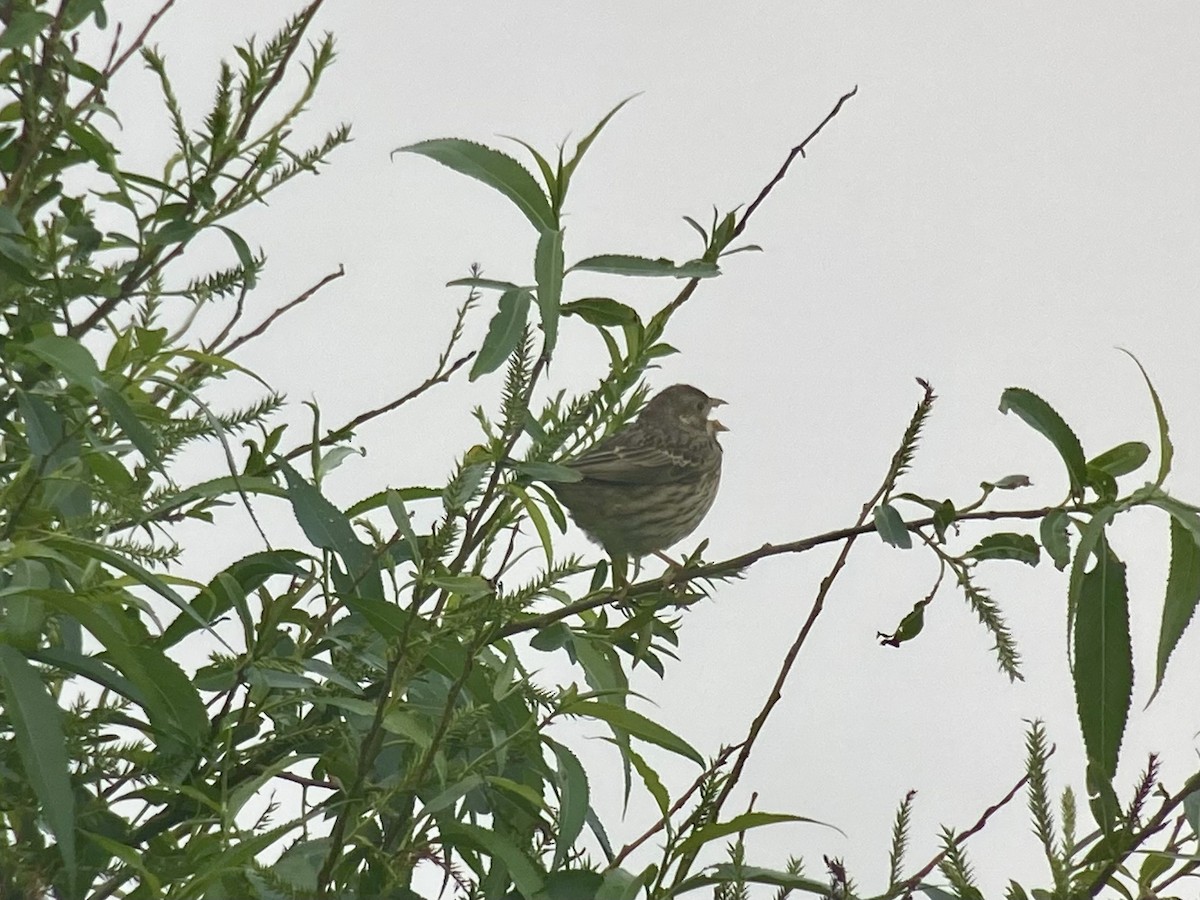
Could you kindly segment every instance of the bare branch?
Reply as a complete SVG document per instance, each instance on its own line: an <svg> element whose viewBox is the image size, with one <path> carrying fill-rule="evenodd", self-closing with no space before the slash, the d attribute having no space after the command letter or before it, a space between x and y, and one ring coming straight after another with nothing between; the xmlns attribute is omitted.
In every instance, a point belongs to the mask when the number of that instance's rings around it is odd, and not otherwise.
<svg viewBox="0 0 1200 900"><path fill-rule="evenodd" d="M287 312L305 302L329 283L345 275L344 266L339 265L338 271L327 274L314 285L292 300L276 309L259 325L251 331L236 338L223 348L215 349L215 344L219 343L226 335L228 328L214 341L214 347L210 348L210 352L215 352L221 355L228 355L242 345L266 332L277 319Z"/></svg>
<svg viewBox="0 0 1200 900"><path fill-rule="evenodd" d="M954 839L954 846L960 846L968 839L982 830L994 814L1013 800L1017 793L1027 784L1029 776L1025 775L1016 783L1000 801L987 808L975 824ZM951 848L947 847L934 856L923 868L904 883L905 889L904 900L911 900L914 891L920 884L942 861Z"/></svg>

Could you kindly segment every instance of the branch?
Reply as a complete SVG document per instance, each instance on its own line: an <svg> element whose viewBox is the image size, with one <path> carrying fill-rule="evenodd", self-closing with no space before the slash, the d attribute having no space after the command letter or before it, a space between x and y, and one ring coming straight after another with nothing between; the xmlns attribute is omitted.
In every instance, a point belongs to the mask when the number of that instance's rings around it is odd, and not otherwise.
<svg viewBox="0 0 1200 900"><path fill-rule="evenodd" d="M684 569L677 580L686 580L721 577L742 571L758 561L783 554L802 553L820 546L845 540L876 531L874 522L864 522L851 527L831 531L811 537L779 544L766 543L759 548L725 560ZM553 623L621 599L626 600L656 592L662 588L662 577L654 577L631 585L619 595L607 591L601 595L587 598L552 611L516 622L498 631L497 638L509 637L515 634L543 628ZM954 522L972 520L1002 520L1011 519L1030 520L1043 518L1052 508L1047 507L1038 509L977 511L960 515ZM929 517L907 522L909 530L931 527L935 519Z"/></svg>
<svg viewBox="0 0 1200 900"><path fill-rule="evenodd" d="M1200 771L1190 777L1179 791L1165 799L1158 812L1147 822L1146 826L1135 834L1125 852L1118 857L1109 861L1098 873L1086 891L1086 897L1096 897L1126 858L1146 840L1162 828L1168 815L1190 795L1200 790Z"/></svg>
<svg viewBox="0 0 1200 900"><path fill-rule="evenodd" d="M792 148L781 167L775 175L762 189L743 214L733 231L733 237L740 236L747 226L750 217L769 195L776 185L782 181L796 156L805 157L805 148L841 110L846 101L856 95L858 89L856 85L852 90L841 96L832 109L801 143ZM689 281L675 298L656 314L656 318L668 318L689 299L699 285L700 279L694 278Z"/></svg>
<svg viewBox="0 0 1200 900"><path fill-rule="evenodd" d="M753 722L737 756L731 772L713 806L714 814L719 811L737 784L751 753L756 740L773 710L782 698L782 692L800 652L823 609L825 601L837 576L845 566L851 549L860 534L852 533L846 538L832 567L821 583L808 615L792 645L786 653L771 692ZM897 463L910 441L917 425L926 414L934 398L933 390L927 382L920 382L924 389L924 396L917 406L900 446L879 488L863 505L854 529L863 527L877 502L889 493L900 473L900 468Z"/></svg>
<svg viewBox="0 0 1200 900"><path fill-rule="evenodd" d="M731 754L738 748L734 745L723 748L715 759L696 779L693 783L676 801L663 816L643 834L624 846L610 862L610 868L616 868L634 850L664 828L671 818L704 783L710 777L725 764Z"/></svg>
<svg viewBox="0 0 1200 900"><path fill-rule="evenodd" d="M753 202L749 205L736 226L733 233L735 237L742 234L751 216L778 183L783 180L796 157L806 158L805 150L807 146L840 111L847 101L856 95L858 89L857 84L852 90L841 96L831 111L801 143L793 147L782 166L773 178L760 192Z"/></svg>
<svg viewBox="0 0 1200 900"><path fill-rule="evenodd" d="M1029 777L1027 773L1018 781L1000 801L987 808L973 826L955 838L952 846L957 847L984 828L993 814L1011 802L1019 790L1027 784ZM950 847L946 847L927 863L921 870L904 882L905 891L904 900L911 900L912 892L920 885L921 881L933 871L942 861L949 852Z"/></svg>
<svg viewBox="0 0 1200 900"><path fill-rule="evenodd" d="M244 344L266 332L277 319L287 312L311 298L314 294L333 281L345 275L344 266L339 264L338 271L329 273L314 285L292 300L276 309L259 325L249 332L240 336L218 351L215 346L226 337L228 329L220 334L209 351L225 356Z"/></svg>
<svg viewBox="0 0 1200 900"><path fill-rule="evenodd" d="M284 459L290 460L311 451L318 445L323 446L340 438L371 419L392 411L415 398L437 384L447 382L458 369L475 357L477 351L473 351L457 359L447 368L440 370L428 378L421 384L404 395L382 406L365 412L339 427L330 431L318 441L305 444L294 449L285 455Z"/></svg>

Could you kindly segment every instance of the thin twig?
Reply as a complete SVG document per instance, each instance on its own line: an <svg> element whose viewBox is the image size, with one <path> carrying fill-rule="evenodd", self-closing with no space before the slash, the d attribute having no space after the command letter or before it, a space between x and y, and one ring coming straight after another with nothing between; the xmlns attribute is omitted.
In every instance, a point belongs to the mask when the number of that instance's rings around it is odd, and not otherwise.
<svg viewBox="0 0 1200 900"><path fill-rule="evenodd" d="M960 846L968 839L979 832L986 826L992 815L1008 804L1027 783L1030 777L1026 774L1016 783L1000 801L987 808L973 826L954 838L952 846L956 847ZM905 891L904 900L911 900L913 892L930 873L943 861L951 848L946 847L932 858L921 870L904 882Z"/></svg>
<svg viewBox="0 0 1200 900"><path fill-rule="evenodd" d="M723 766L734 751L739 748L737 744L722 749L716 758L696 779L693 783L657 821L646 832L623 847L610 863L610 868L619 867L622 862L630 853L664 828L672 816L680 810L690 798L712 774Z"/></svg>
<svg viewBox="0 0 1200 900"><path fill-rule="evenodd" d="M318 442L310 442L294 449L285 455L284 459L292 459L311 451L316 444L325 445L340 438L370 420L394 410L400 406L409 402L435 385L448 381L458 369L475 357L477 351L472 351L458 359L445 370L438 372L404 395L382 406L362 413L343 425L326 433Z"/></svg>
<svg viewBox="0 0 1200 900"><path fill-rule="evenodd" d="M751 725L731 772L716 800L713 809L718 812L737 784L758 737L775 707L782 699L784 686L788 680L799 653L823 610L826 598L834 582L846 564L851 549L859 535L852 534L845 539L833 565L821 583L808 615L792 645L786 653L771 692ZM856 529L863 526L871 515L876 503L887 494L900 474L902 454L916 423L933 401L933 390L927 383L923 383L925 393L914 414L898 452L894 456L886 475L877 491L864 504L855 525Z"/></svg>
<svg viewBox="0 0 1200 900"><path fill-rule="evenodd" d="M174 4L175 0L168 0L154 13L150 17L142 30L114 63L112 61L116 48L116 37L110 52L109 62L103 72L103 79L99 80L84 96L75 107L76 114L89 104L94 101L103 87L109 86L112 78L144 43L152 30L166 13ZM119 37L120 25L118 25L117 37Z"/></svg>
<svg viewBox="0 0 1200 900"><path fill-rule="evenodd" d="M820 546L867 534L877 530L874 522L865 522L853 526L782 544L764 544L759 548L725 560L685 569L677 580L687 580L720 577L742 571L760 560L779 555L805 552ZM619 600L616 594L606 592L600 596L587 598L546 613L518 621L500 630L497 636L501 638L528 631L538 630L556 622ZM954 522L972 520L1041 519L1053 508L1046 507L1037 509L976 511L959 516ZM662 577L655 577L630 585L621 597L627 599L655 592L662 589ZM935 520L930 517L906 523L909 530L931 527Z"/></svg>
<svg viewBox="0 0 1200 900"><path fill-rule="evenodd" d="M819 124L799 144L792 148L784 162L773 178L763 187L736 224L733 233L734 237L740 236L744 231L752 214L760 206L775 187L786 175L791 164L797 156L805 157L805 148L841 110L844 104L857 93L858 89L856 85L852 90L841 96L833 108ZM687 283L676 297L655 316L668 318L689 299L699 285L700 279L694 278Z"/></svg>
<svg viewBox="0 0 1200 900"><path fill-rule="evenodd" d="M747 208L738 222L733 233L735 237L742 234L751 216L775 187L786 175L790 166L797 157L806 158L805 150L807 146L833 118L837 116L846 102L857 94L857 84L852 90L841 96L831 111L801 143L793 147L783 164L776 174Z"/></svg>
<svg viewBox="0 0 1200 900"><path fill-rule="evenodd" d="M1200 790L1200 772L1196 772L1188 779L1180 790L1166 799L1158 811L1147 823L1144 827L1133 836L1125 852L1118 858L1110 860L1097 874L1088 888L1085 896L1094 897L1106 886L1108 881L1122 864L1127 856L1140 846L1143 842L1162 828L1168 815L1190 795Z"/></svg>
<svg viewBox="0 0 1200 900"><path fill-rule="evenodd" d="M276 309L261 323L257 327L233 340L226 346L218 350L214 348L225 336L225 331L214 341L214 347L209 351L223 355L228 355L237 348L267 331L276 320L284 314L305 302L329 283L345 275L344 266L339 264L339 269L326 275L314 285L292 300Z"/></svg>

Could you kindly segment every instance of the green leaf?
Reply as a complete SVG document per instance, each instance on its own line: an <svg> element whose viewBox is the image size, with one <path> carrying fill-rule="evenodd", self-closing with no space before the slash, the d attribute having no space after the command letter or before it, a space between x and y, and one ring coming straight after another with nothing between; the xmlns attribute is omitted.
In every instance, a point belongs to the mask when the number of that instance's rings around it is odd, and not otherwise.
<svg viewBox="0 0 1200 900"><path fill-rule="evenodd" d="M1162 485L1170 471L1173 457L1173 445L1169 436L1169 427L1160 398L1144 368L1136 356L1123 348L1119 348L1134 361L1142 375L1150 393L1159 430L1160 446L1160 467L1155 483L1158 487Z"/></svg>
<svg viewBox="0 0 1200 900"><path fill-rule="evenodd" d="M500 832L464 823L446 823L441 826L441 837L443 845L449 849L466 843L504 865L518 891L529 900L535 900L543 896L544 879L535 862L525 855L519 847Z"/></svg>
<svg viewBox="0 0 1200 900"><path fill-rule="evenodd" d="M519 473L533 480L549 482L576 482L581 480L582 476L577 470L564 466L550 463L534 461L535 462L518 462L513 464L513 469Z"/></svg>
<svg viewBox="0 0 1200 900"><path fill-rule="evenodd" d="M57 841L57 848L72 884L77 875L75 838L76 816L74 793L71 785L62 711L50 693L38 672L17 649L0 643L0 680L3 684L4 707L10 720L19 758L40 805L42 817Z"/></svg>
<svg viewBox="0 0 1200 900"><path fill-rule="evenodd" d="M910 549L912 545L912 537L902 517L896 508L887 502L876 506L873 514L875 527L882 540L891 545L903 549Z"/></svg>
<svg viewBox="0 0 1200 900"><path fill-rule="evenodd" d="M829 882L820 882L803 876L782 871L740 864L721 863L710 868L684 882L674 894L679 895L684 891L709 886L743 882L804 891L819 896L827 896L829 891Z"/></svg>
<svg viewBox="0 0 1200 900"><path fill-rule="evenodd" d="M1020 388L1009 388L1003 392L999 407L1002 413L1013 411L1020 418L1051 441L1066 465L1072 493L1078 495L1086 482L1086 462L1081 445L1077 437L1057 412L1044 400L1030 391Z"/></svg>
<svg viewBox="0 0 1200 900"><path fill-rule="evenodd" d="M429 140L405 146L393 151L414 153L434 160L460 173L476 179L499 191L512 201L540 232L556 229L558 225L548 199L532 175L515 159L499 151L481 144L461 139L448 138Z"/></svg>
<svg viewBox="0 0 1200 900"><path fill-rule="evenodd" d="M99 402L104 405L126 435L142 454L149 465L156 466L158 459L158 442L156 436L146 427L121 394L114 390L101 378L96 378L91 387Z"/></svg>
<svg viewBox="0 0 1200 900"><path fill-rule="evenodd" d="M628 103L640 94L633 94L620 102L608 112L588 134L577 143L575 151L572 157L562 168L562 178L561 191L565 194L571 178L583 157L601 131L618 112Z"/></svg>
<svg viewBox="0 0 1200 900"><path fill-rule="evenodd" d="M1119 511L1120 507L1110 505L1101 507L1093 512L1092 518L1082 527L1079 541L1072 564L1068 586L1067 629L1068 635L1073 634L1076 613L1079 605L1085 571L1091 560L1093 554L1100 555L1101 551L1096 548L1102 546L1105 529ZM1073 652L1073 643L1069 648L1069 652Z"/></svg>
<svg viewBox="0 0 1200 900"><path fill-rule="evenodd" d="M245 286L251 289L256 286L257 281L255 272L257 268L254 257L246 241L236 232L226 226L216 225L229 239L237 255L239 262L245 273Z"/></svg>
<svg viewBox="0 0 1200 900"><path fill-rule="evenodd" d="M714 263L702 260L694 260L679 264L667 258L652 259L633 255L615 254L606 254L587 258L572 265L568 271L590 271L609 274L640 277L704 278L720 275L720 268Z"/></svg>
<svg viewBox="0 0 1200 900"><path fill-rule="evenodd" d="M1074 631L1075 668L1074 679L1078 713L1089 760L1098 767L1098 774L1110 783L1114 777L1131 697L1133 680L1125 568L1107 544L1103 542L1099 549L1097 562L1091 571L1083 575Z"/></svg>
<svg viewBox="0 0 1200 900"><path fill-rule="evenodd" d="M537 532L545 554L548 566L553 566L553 539L545 516L540 508L523 488L514 484L508 484L506 488L506 492L517 498L521 504Z"/></svg>
<svg viewBox="0 0 1200 900"><path fill-rule="evenodd" d="M1171 655L1191 620L1200 601L1200 544L1196 535L1173 516L1170 520L1170 536L1171 556L1158 644L1155 686L1147 705L1152 702L1162 685L1166 666Z"/></svg>
<svg viewBox="0 0 1200 900"><path fill-rule="evenodd" d="M804 822L822 824L813 819L801 816L763 812L748 812L722 823L714 823L703 826L694 832L674 850L675 858L688 856L694 853L705 844L723 837L758 827L786 822Z"/></svg>
<svg viewBox="0 0 1200 900"><path fill-rule="evenodd" d="M410 515L405 505L401 493L393 489L387 489L386 494L386 504L397 530L407 543L410 550L412 559L419 562L422 557L420 545L411 523Z"/></svg>
<svg viewBox="0 0 1200 900"><path fill-rule="evenodd" d="M610 298L598 297L588 297L562 304L560 311L563 316L575 315L592 325L600 327L619 327L639 321L638 313L631 307Z"/></svg>
<svg viewBox="0 0 1200 900"><path fill-rule="evenodd" d="M504 292L499 299L498 310L491 320L487 334L471 368L469 379L473 381L498 369L519 345L524 335L532 296L526 289L518 289Z"/></svg>
<svg viewBox="0 0 1200 900"><path fill-rule="evenodd" d="M1072 520L1066 511L1061 509L1052 509L1042 520L1040 527L1040 535L1043 547L1054 563L1057 570L1063 571L1070 562L1069 527Z"/></svg>
<svg viewBox="0 0 1200 900"><path fill-rule="evenodd" d="M1040 552L1038 544L1032 536L1014 533L999 533L986 536L973 548L963 556L977 560L996 559L1015 559L1032 566L1036 566L1040 560Z"/></svg>
<svg viewBox="0 0 1200 900"><path fill-rule="evenodd" d="M38 395L17 390L18 409L25 426L25 432L30 452L37 457L46 457L62 446L66 433L64 422L54 408Z"/></svg>
<svg viewBox="0 0 1200 900"><path fill-rule="evenodd" d="M665 817L669 814L670 800L669 794L659 775L647 762L644 758L630 747L626 747L624 751L642 780L645 787L658 806L660 814Z"/></svg>
<svg viewBox="0 0 1200 900"><path fill-rule="evenodd" d="M561 711L571 715L582 715L601 720L616 728L640 739L656 745L689 759L702 767L705 763L703 757L685 741L667 729L642 715L626 708L593 700L580 700L569 704Z"/></svg>
<svg viewBox="0 0 1200 900"><path fill-rule="evenodd" d="M69 383L82 387L91 392L94 384L100 377L100 371L94 358L86 348L76 340L63 336L54 335L38 338L24 345L27 350L51 366L67 379Z"/></svg>
<svg viewBox="0 0 1200 900"><path fill-rule="evenodd" d="M317 488L302 478L290 464L281 459L280 466L287 483L287 494L297 520L308 539L317 547L336 552L344 561L347 571L353 580L356 592L365 597L378 599L383 596L382 582L377 559L373 550L358 539L347 517L323 496Z"/></svg>
<svg viewBox="0 0 1200 900"><path fill-rule="evenodd" d="M535 262L535 270L537 285L537 299L541 317L545 353L549 356L556 345L561 302L563 275L563 232L560 228L541 232L537 248Z"/></svg>
<svg viewBox="0 0 1200 900"><path fill-rule="evenodd" d="M33 43L42 30L54 22L54 16L47 13L28 10L15 12L10 9L5 28L0 34L0 49L15 49Z"/></svg>
<svg viewBox="0 0 1200 900"><path fill-rule="evenodd" d="M1097 456L1088 462L1088 467L1098 469L1113 477L1119 477L1137 470L1146 462L1150 453L1149 447L1145 443L1138 441L1133 441L1120 444Z"/></svg>
<svg viewBox="0 0 1200 900"><path fill-rule="evenodd" d="M448 287L465 286L496 290L502 292L519 290L524 289L519 285L506 281L485 278L467 277L446 282Z"/></svg>

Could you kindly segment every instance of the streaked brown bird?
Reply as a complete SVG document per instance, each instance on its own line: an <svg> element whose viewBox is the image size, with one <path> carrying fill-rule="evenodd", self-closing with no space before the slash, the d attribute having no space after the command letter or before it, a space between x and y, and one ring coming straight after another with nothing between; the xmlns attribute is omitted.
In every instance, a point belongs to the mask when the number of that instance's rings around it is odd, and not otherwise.
<svg viewBox="0 0 1200 900"><path fill-rule="evenodd" d="M720 481L722 452L716 435L727 428L709 416L713 408L724 403L687 384L667 387L649 401L632 424L607 437L565 465L583 477L577 482L557 482L550 485L577 525L612 556L657 554L691 534L699 525L715 500Z"/></svg>

